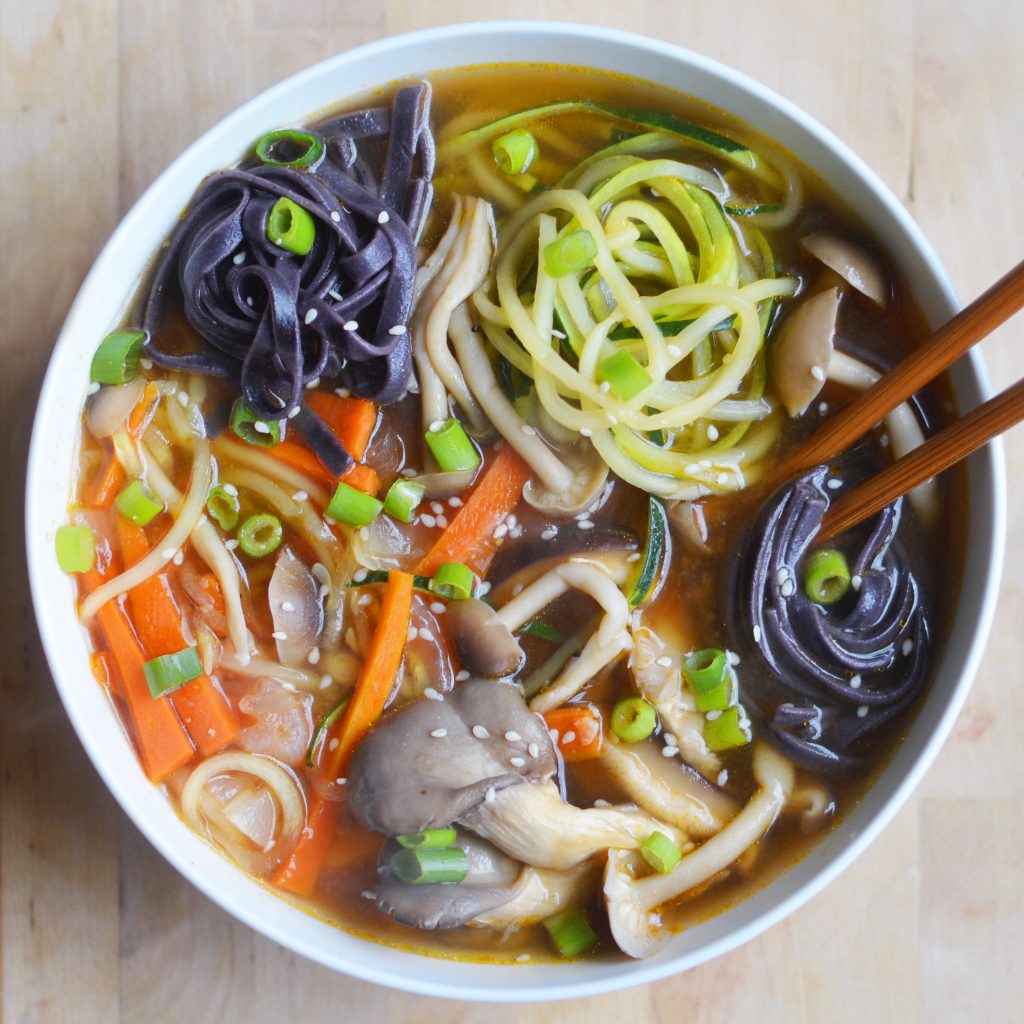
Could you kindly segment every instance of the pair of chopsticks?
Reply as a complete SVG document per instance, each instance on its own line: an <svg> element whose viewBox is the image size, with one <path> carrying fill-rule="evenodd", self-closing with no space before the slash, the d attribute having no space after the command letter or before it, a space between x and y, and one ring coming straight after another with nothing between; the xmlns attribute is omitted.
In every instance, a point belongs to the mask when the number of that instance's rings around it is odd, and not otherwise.
<svg viewBox="0 0 1024 1024"><path fill-rule="evenodd" d="M811 467L832 460L908 398L951 366L958 358L1024 306L1024 260L887 373L829 420L771 476L775 479L787 479ZM918 486L958 462L1024 418L1024 383L1022 379L838 499L824 517L817 540L827 539L859 523Z"/></svg>

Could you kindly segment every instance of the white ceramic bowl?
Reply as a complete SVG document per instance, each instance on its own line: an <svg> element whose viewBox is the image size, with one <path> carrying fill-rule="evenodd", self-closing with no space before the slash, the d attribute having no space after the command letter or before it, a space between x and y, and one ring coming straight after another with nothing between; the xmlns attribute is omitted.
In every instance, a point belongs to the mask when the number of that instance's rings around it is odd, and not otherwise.
<svg viewBox="0 0 1024 1024"><path fill-rule="evenodd" d="M546 22L491 22L433 29L383 40L335 57L282 82L233 113L186 150L142 196L112 236L85 281L59 337L44 384L36 418L28 472L27 551L35 609L51 669L70 718L97 770L130 818L177 869L234 916L291 949L332 968L371 981L429 995L496 1001L521 1001L591 995L662 978L732 949L782 919L842 871L888 823L934 758L964 700L989 631L1003 555L1005 519L1001 450L995 445L974 456L969 464L971 537L956 617L928 696L902 745L874 788L833 833L785 875L743 903L674 938L657 956L642 962L617 960L495 967L429 959L359 939L299 911L244 875L185 828L159 790L146 780L121 727L101 691L92 681L69 581L57 568L52 541L67 502L81 406L96 340L118 323L145 265L205 175L237 160L252 140L274 128L298 121L351 95L396 79L469 64L534 61L590 66L644 78L709 101L778 139L846 197L896 260L933 328L958 309L956 297L931 247L895 197L846 146L793 105L744 76L700 56L654 40L610 30ZM961 412L989 394L981 357L974 354L959 363L952 374Z"/></svg>

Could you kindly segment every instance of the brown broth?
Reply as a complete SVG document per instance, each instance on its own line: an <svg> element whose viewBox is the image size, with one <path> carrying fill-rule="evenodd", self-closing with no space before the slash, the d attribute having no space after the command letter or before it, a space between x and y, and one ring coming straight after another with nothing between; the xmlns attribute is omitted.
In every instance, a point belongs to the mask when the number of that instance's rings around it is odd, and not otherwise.
<svg viewBox="0 0 1024 1024"><path fill-rule="evenodd" d="M778 148L755 129L706 104L640 81L584 69L537 66L496 66L464 69L432 75L434 123L438 130L472 112L473 124L553 100L585 98L622 107L660 110L746 140L761 152ZM765 497L755 489L716 501L712 553L699 556L675 540L671 570L645 620L675 639L681 650L710 646L731 647L743 655L738 671L742 686L756 686L763 669L750 645L732 635L730 600L725 585L736 536L752 518L751 502ZM318 916L366 938L436 956L507 962L526 952L534 959L552 958L551 947L540 925L507 934L469 927L431 934L397 925L361 895L375 884L374 846L362 858L330 856L313 899L299 902ZM805 202L796 224L782 231L767 232L781 272L807 281L822 271L798 246L800 236L823 227L860 238L886 267L895 283L894 300L884 314L856 301L844 303L839 333L879 368L887 368L926 335L923 320L890 260L835 193L803 168ZM794 817L783 817L760 843L741 871L733 869L684 901L665 918L681 929L740 901L804 856L822 836L805 836ZM947 620L955 603L964 538L965 502L953 500L965 493L963 478L955 472L941 482L944 519L932 534L911 520L902 528L917 567L932 565L935 577L923 581L923 589L932 595L932 624ZM557 120L557 139L532 171L549 184L594 149L608 144L607 124L584 115L568 115ZM854 778L833 777L826 780L836 805L835 823L857 803L887 762L910 723L912 712L873 737L866 751L871 769ZM368 459L383 458L389 435L405 435L406 444L387 455L386 487L404 464L417 464L416 441L407 442L418 421L416 398L410 397L384 414ZM596 526L643 539L646 519L646 495L619 481L595 519ZM615 801L623 795L593 761L563 766L566 796L584 807L599 798ZM260 646L273 646L265 596L271 563L242 557L247 583L246 610ZM471 188L470 168L463 159L437 169L437 201L423 241L428 250L446 222L452 191ZM522 514L523 537L502 547L490 577L496 588L520 566L546 522L528 507ZM608 715L616 699L633 692L622 661L595 679L583 696ZM728 772L727 791L742 801L753 792L749 747L722 755ZM949 386L943 381L927 390L920 405L931 429L947 421L951 409ZM822 417L816 401L806 416L785 426L777 451L786 452L817 426ZM79 501L106 456L83 432L79 479ZM166 344L189 348L194 336L178 310L173 310L165 330ZM556 616L566 635L592 613L583 601L561 607ZM595 887L591 916L602 932L601 953L613 954ZM256 683L237 677L224 679L224 690L235 702ZM189 467L176 451L167 469L180 488L185 484ZM819 400L832 410L849 396L827 384ZM326 713L336 696L315 694L314 721ZM526 645L532 664L547 656L544 641L530 640ZM881 462L887 457L874 437L868 457ZM180 772L166 788L175 800L184 780ZM288 529L287 541L309 558L300 539ZM355 836L359 827L343 816L341 829ZM259 505L243 493L243 515ZM935 549L954 554L941 560L927 557ZM160 527L147 530L151 544L159 541ZM187 554L189 565L202 569L193 553ZM704 154L701 161L715 167L715 157ZM221 385L210 385L212 403ZM942 654L937 639L932 663ZM354 108L354 100L331 114Z"/></svg>

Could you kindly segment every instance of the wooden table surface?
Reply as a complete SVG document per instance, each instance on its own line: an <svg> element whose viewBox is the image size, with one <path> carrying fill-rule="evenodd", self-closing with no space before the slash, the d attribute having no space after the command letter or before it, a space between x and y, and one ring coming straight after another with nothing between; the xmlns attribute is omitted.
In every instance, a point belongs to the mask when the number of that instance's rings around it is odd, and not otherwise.
<svg viewBox="0 0 1024 1024"><path fill-rule="evenodd" d="M118 809L88 762L60 707L42 655L29 605L22 541L23 473L34 403L54 338L86 271L115 224L145 187L187 143L244 100L297 69L364 41L429 24L505 15L573 18L658 36L722 60L769 84L838 133L877 171L921 223L964 297L972 297L1022 257L1024 230L1024 5L1017 0L869 0L833 4L823 0L733 0L728 5L695 0L523 0L515 5L488 0L180 0L0 0L0 404L4 434L0 472L0 621L7 638L0 647L0 987L5 1024L330 1021L583 1022L694 1020L716 1023L1020 1021L1024 974L1017 969L1024 937L1024 691L1021 564L1024 553L1024 434L1007 437L1010 490L1008 568L986 661L956 730L914 798L857 864L806 907L747 946L699 969L642 989L580 1002L507 1008L443 1003L356 982L299 959L235 922L166 865ZM1020 322L999 332L983 346L995 385L1002 388L1020 373Z"/></svg>

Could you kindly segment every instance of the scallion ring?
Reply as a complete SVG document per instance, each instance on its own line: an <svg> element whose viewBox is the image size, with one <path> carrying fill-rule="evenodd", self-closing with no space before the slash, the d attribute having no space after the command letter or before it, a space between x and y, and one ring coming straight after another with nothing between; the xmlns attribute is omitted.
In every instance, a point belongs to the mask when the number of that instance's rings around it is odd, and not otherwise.
<svg viewBox="0 0 1024 1024"><path fill-rule="evenodd" d="M136 376L143 343L146 337L143 331L116 331L106 336L100 344L93 357L90 368L90 379L93 383L115 385L125 384L133 380Z"/></svg>
<svg viewBox="0 0 1024 1024"><path fill-rule="evenodd" d="M474 574L469 567L461 563L452 562L440 565L430 583L430 589L439 596L452 600L464 600L472 596L474 584Z"/></svg>
<svg viewBox="0 0 1024 1024"><path fill-rule="evenodd" d="M421 484L403 477L399 477L393 482L386 495L383 509L394 518L406 523L411 522L415 510L421 502L425 493L425 487Z"/></svg>
<svg viewBox="0 0 1024 1024"><path fill-rule="evenodd" d="M95 564L95 538L90 527L83 525L66 525L57 528L55 539L56 554L59 568L66 573L80 573L90 571Z"/></svg>
<svg viewBox="0 0 1024 1024"><path fill-rule="evenodd" d="M657 724L657 713L653 705L640 696L630 696L622 699L615 704L611 718L611 728L615 735L625 742L630 743L640 742L652 734Z"/></svg>
<svg viewBox="0 0 1024 1024"><path fill-rule="evenodd" d="M230 491L223 485L218 484L211 489L208 496L206 506L208 515L226 532L234 530L238 524L240 513L240 503L236 492Z"/></svg>
<svg viewBox="0 0 1024 1024"><path fill-rule="evenodd" d="M314 168L322 159L325 152L325 145L322 137L314 133L291 129L283 129L268 133L256 143L256 155L262 163L274 166Z"/></svg>
<svg viewBox="0 0 1024 1024"><path fill-rule="evenodd" d="M458 419L450 418L431 427L425 435L425 440L441 470L445 472L461 472L475 469L480 463L480 456Z"/></svg>
<svg viewBox="0 0 1024 1024"><path fill-rule="evenodd" d="M140 526L145 526L166 509L165 504L148 485L138 479L129 482L119 493L115 499L115 506L122 516Z"/></svg>
<svg viewBox="0 0 1024 1024"><path fill-rule="evenodd" d="M687 681L696 693L708 692L723 684L726 680L729 666L726 652L717 648L708 648L691 653L684 659L682 671Z"/></svg>
<svg viewBox="0 0 1024 1024"><path fill-rule="evenodd" d="M454 846L442 849L425 848L403 849L390 858L391 871L402 881L412 885L462 882L468 872L468 857L463 849Z"/></svg>
<svg viewBox="0 0 1024 1024"><path fill-rule="evenodd" d="M706 719L703 726L703 735L708 748L716 753L748 744L751 739L750 727L740 718L740 710L736 705L722 711L717 717Z"/></svg>
<svg viewBox="0 0 1024 1024"><path fill-rule="evenodd" d="M659 873L665 874L671 871L683 856L679 846L661 831L655 831L642 843L639 849L640 854L651 868Z"/></svg>
<svg viewBox="0 0 1024 1024"><path fill-rule="evenodd" d="M816 603L824 605L832 604L840 600L849 590L851 583L851 574L846 558L840 551L833 549L820 549L813 552L807 559L804 569L804 589L808 597Z"/></svg>
<svg viewBox="0 0 1024 1024"><path fill-rule="evenodd" d="M155 699L170 693L203 674L202 663L196 648L191 646L177 652L159 656L146 662L142 667L151 695Z"/></svg>
<svg viewBox="0 0 1024 1024"><path fill-rule="evenodd" d="M588 230L578 230L558 238L544 247L542 255L546 272L553 278L561 278L584 269L592 264L597 255L598 249L593 235Z"/></svg>
<svg viewBox="0 0 1024 1024"><path fill-rule="evenodd" d="M525 129L517 129L498 138L492 143L492 151L497 165L506 175L520 175L527 170L538 153L537 143L533 135Z"/></svg>
<svg viewBox="0 0 1024 1024"><path fill-rule="evenodd" d="M275 245L299 256L307 255L313 247L316 230L315 221L308 211L286 197L281 197L272 206L267 218L266 229L267 238Z"/></svg>
<svg viewBox="0 0 1024 1024"><path fill-rule="evenodd" d="M396 836L396 840L404 849L446 849L452 847L457 837L456 829L451 828L435 828L413 833Z"/></svg>
<svg viewBox="0 0 1024 1024"><path fill-rule="evenodd" d="M276 516L268 513L257 513L247 518L240 527L237 536L238 544L243 553L254 558L262 558L274 552L280 545L283 535L282 525Z"/></svg>
<svg viewBox="0 0 1024 1024"><path fill-rule="evenodd" d="M367 526L379 515L384 506L382 502L376 498L340 481L330 502L325 511L327 516L336 521L355 527Z"/></svg>
<svg viewBox="0 0 1024 1024"><path fill-rule="evenodd" d="M280 424L276 421L266 421L259 418L249 407L242 398L238 398L231 407L230 428L238 437L250 444L266 448L273 447L281 441Z"/></svg>
<svg viewBox="0 0 1024 1024"><path fill-rule="evenodd" d="M603 360L598 366L596 375L599 382L606 383L611 392L624 401L628 401L652 384L652 379L647 371L631 353L622 350Z"/></svg>
<svg viewBox="0 0 1024 1024"><path fill-rule="evenodd" d="M578 909L567 909L545 920L543 924L558 952L564 957L575 957L597 945L598 939L585 913Z"/></svg>

